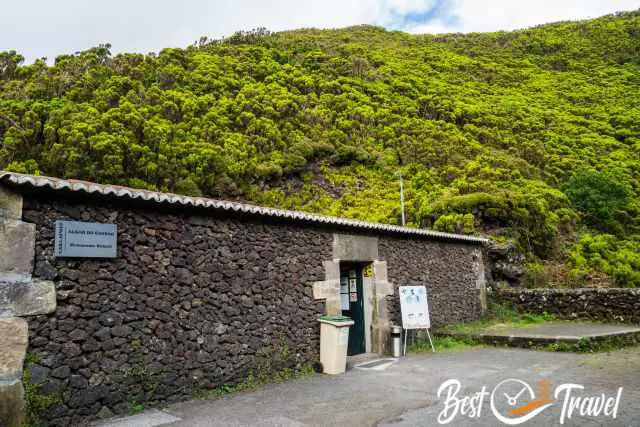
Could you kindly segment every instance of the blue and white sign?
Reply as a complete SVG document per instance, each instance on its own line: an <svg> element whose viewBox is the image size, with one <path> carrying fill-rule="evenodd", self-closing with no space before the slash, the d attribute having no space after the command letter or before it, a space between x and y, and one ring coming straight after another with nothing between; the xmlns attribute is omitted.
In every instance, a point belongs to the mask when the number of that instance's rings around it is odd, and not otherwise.
<svg viewBox="0 0 640 427"><path fill-rule="evenodd" d="M400 286L399 289L403 329L426 329L430 328L430 321L429 310L427 300L427 292L425 286Z"/></svg>
<svg viewBox="0 0 640 427"><path fill-rule="evenodd" d="M54 253L56 257L110 258L115 258L117 255L117 226L113 224L94 223L73 221L64 221L58 220L55 225L55 249Z"/></svg>

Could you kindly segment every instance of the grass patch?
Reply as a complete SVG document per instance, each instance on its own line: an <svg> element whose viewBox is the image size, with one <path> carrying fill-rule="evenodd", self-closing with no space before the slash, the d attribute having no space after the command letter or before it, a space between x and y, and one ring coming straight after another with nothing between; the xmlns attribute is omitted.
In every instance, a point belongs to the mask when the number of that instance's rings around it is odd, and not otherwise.
<svg viewBox="0 0 640 427"><path fill-rule="evenodd" d="M557 320L555 315L545 312L542 314L520 313L507 306L495 304L491 304L488 309L488 313L484 319L468 323L448 326L440 330L444 332L463 333L477 332L488 329L515 327L525 327L530 325L534 325L550 321Z"/></svg>
<svg viewBox="0 0 640 427"><path fill-rule="evenodd" d="M472 347L485 346L469 337L433 336L433 344L436 352L451 351L463 350ZM428 338L424 337L419 337L416 341L407 347L407 353L416 353L433 352Z"/></svg>
<svg viewBox="0 0 640 427"><path fill-rule="evenodd" d="M590 340L586 338L580 339L578 343L555 343L539 348L539 349L548 351L557 352L593 353L608 353L616 351L626 347L635 347L640 345L640 338L636 335L628 335L626 336L616 336L610 337L600 340Z"/></svg>

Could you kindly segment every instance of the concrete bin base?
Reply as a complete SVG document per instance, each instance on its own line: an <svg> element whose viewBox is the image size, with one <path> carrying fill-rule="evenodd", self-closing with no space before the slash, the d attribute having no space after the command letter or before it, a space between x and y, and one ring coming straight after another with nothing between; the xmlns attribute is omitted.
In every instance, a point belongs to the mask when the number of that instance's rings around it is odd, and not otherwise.
<svg viewBox="0 0 640 427"><path fill-rule="evenodd" d="M334 375L344 373L346 369L346 360L348 344L349 329L355 322L349 318L342 316L324 316L319 319L321 326L320 347L320 361L323 367L323 373Z"/></svg>

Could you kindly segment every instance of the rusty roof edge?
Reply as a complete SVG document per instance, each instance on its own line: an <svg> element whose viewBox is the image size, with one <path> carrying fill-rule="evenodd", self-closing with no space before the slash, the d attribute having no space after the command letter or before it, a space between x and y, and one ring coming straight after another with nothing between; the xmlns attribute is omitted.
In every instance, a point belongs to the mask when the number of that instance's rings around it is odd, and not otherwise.
<svg viewBox="0 0 640 427"><path fill-rule="evenodd" d="M137 189L115 185L101 184L78 180L29 175L4 171L0 171L0 182L7 182L16 186L30 186L38 188L45 188L57 191L83 192L89 194L95 194L123 199L139 199L145 201L206 208L237 212L268 217L284 218L297 221L320 224L330 224L366 230L379 230L393 233L415 235L478 244L484 244L488 242L487 238L434 231L425 229L378 223L307 213L300 211L284 210L236 202L188 196Z"/></svg>

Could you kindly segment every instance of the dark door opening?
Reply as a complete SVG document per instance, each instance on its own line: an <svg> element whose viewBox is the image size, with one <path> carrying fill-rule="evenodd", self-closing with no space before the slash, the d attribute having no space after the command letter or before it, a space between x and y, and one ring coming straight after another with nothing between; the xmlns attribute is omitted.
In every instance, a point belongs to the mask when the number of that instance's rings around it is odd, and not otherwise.
<svg viewBox="0 0 640 427"><path fill-rule="evenodd" d="M365 344L364 309L362 264L354 263L340 263L340 287L342 314L353 319L354 325L350 327L347 354L352 355L360 354L365 352Z"/></svg>

